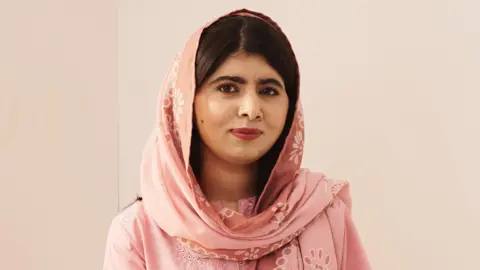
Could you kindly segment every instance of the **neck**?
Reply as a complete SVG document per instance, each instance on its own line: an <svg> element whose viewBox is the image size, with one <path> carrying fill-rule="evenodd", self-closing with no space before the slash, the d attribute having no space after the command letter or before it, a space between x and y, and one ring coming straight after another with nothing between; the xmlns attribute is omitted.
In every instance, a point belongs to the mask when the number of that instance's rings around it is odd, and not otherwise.
<svg viewBox="0 0 480 270"><path fill-rule="evenodd" d="M254 182L256 177L257 167L256 163L254 164L239 165L230 163L220 159L204 148L202 152L202 160L201 171L199 179L199 183L206 197L210 201L222 201L233 202L254 196Z"/></svg>

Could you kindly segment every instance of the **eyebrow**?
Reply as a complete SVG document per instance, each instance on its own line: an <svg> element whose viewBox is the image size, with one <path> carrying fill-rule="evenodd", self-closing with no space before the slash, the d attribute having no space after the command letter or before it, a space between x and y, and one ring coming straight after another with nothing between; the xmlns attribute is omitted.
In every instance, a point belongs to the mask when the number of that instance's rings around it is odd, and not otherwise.
<svg viewBox="0 0 480 270"><path fill-rule="evenodd" d="M220 76L210 82L210 84L214 84L223 81L229 81L234 82L240 84L246 84L247 80L244 78L237 76ZM263 85L268 84L272 84L277 86L281 88L284 88L283 84L278 80L273 78L261 78L256 81L258 85L259 84Z"/></svg>

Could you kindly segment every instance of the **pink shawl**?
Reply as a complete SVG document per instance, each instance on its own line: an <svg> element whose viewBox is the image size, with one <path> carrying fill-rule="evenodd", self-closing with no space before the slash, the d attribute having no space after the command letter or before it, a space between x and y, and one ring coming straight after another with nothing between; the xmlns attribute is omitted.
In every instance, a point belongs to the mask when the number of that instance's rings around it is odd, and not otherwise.
<svg viewBox="0 0 480 270"><path fill-rule="evenodd" d="M205 198L189 166L189 155L192 126L192 114L195 91L195 57L202 28L193 34L182 51L176 57L165 79L163 88L159 96L157 121L153 132L144 150L141 171L141 191L147 213L161 229L199 256L236 261L257 260L257 269L287 269L287 261L286 256L293 256L288 269L349 269L361 270L370 268L350 216L351 201L349 195L347 182L330 180L320 173L314 173L300 167L302 159L304 140L304 121L300 101L297 101L296 111L292 126L282 151L262 194L258 199L255 209L256 216L247 217L237 213L228 216L228 222L222 219ZM259 17L281 31L278 25L264 15L243 9L230 13Z"/></svg>

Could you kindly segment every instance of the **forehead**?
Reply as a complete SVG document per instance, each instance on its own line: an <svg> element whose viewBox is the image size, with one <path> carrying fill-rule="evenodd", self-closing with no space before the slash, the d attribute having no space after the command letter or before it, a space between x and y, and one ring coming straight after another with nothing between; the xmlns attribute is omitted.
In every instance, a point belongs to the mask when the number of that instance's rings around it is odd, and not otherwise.
<svg viewBox="0 0 480 270"><path fill-rule="evenodd" d="M249 55L245 53L237 53L228 57L224 62L213 74L214 75L210 77L213 79L218 76L227 75L241 76L247 79L262 78L268 77L277 79L283 81L281 77L275 69L271 67L265 59L260 55Z"/></svg>

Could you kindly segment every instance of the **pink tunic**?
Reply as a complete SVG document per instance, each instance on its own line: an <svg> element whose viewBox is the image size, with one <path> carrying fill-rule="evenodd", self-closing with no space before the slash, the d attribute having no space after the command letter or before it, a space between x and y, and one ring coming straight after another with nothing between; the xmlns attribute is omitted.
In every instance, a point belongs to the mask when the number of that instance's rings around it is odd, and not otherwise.
<svg viewBox="0 0 480 270"><path fill-rule="evenodd" d="M242 270L255 269L256 261L240 262L230 261L198 257L164 232L153 222L145 212L142 202L137 202L115 217L111 225L108 237L104 265L104 270L131 270L150 269L154 270L171 269L191 270L196 269L221 270ZM238 202L238 213L249 217L253 213L255 198L243 199ZM221 202L213 202L212 204L217 210L218 214L222 217L226 217L233 213L230 209L222 207Z"/></svg>
<svg viewBox="0 0 480 270"><path fill-rule="evenodd" d="M146 213L142 202L137 202L126 209L114 218L109 231L103 270L171 270L175 269L184 270L227 270L234 269L238 270L261 269L277 270L286 269L302 269L296 261L297 257L303 257L304 264L303 269L314 269L333 270L337 269L334 262L343 259L335 258L335 254L325 253L323 249L314 250L302 255L298 246L298 240L294 240L279 251L280 255L275 261L275 265L271 267L263 267L259 265L257 260L244 261L238 262L204 257L194 254L160 229ZM352 270L370 269L369 263L350 215L346 214L345 219L345 236L344 240L347 247L343 256L345 269ZM240 200L238 204L238 213L249 217L254 209L255 198ZM211 204L217 209L219 216L226 219L234 213L231 209L221 207L221 202L215 202ZM339 200L326 212L334 215L348 208ZM325 214L324 225L333 222ZM323 243L322 246L327 247L332 243ZM300 234L299 239L304 236Z"/></svg>

